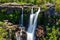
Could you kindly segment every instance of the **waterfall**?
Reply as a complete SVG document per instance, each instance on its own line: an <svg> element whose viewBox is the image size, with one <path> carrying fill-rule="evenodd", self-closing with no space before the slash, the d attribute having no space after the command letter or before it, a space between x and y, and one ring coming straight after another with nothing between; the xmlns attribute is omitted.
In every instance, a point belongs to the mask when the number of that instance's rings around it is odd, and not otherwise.
<svg viewBox="0 0 60 40"><path fill-rule="evenodd" d="M21 20L21 26L23 26L23 9L22 7L22 11Z"/></svg>
<svg viewBox="0 0 60 40"><path fill-rule="evenodd" d="M27 40L34 40L35 39L34 36L35 28L36 28L38 15L40 11L40 7L38 10L34 15L33 12L33 7L31 11L33 13L29 15L31 16L30 17L29 26L27 32Z"/></svg>
<svg viewBox="0 0 60 40"><path fill-rule="evenodd" d="M21 17L19 21L19 25L22 26L23 26L23 9L22 7L22 12Z"/></svg>
<svg viewBox="0 0 60 40"><path fill-rule="evenodd" d="M23 7L22 10L21 19L19 21L20 28L19 26L20 30L21 28L20 34L18 33L16 33L16 40L22 40L21 36L22 34L23 22Z"/></svg>

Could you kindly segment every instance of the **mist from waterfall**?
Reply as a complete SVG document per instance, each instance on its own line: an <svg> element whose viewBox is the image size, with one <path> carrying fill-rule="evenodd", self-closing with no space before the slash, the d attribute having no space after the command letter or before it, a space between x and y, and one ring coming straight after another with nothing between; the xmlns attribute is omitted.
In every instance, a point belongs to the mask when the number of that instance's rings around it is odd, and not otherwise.
<svg viewBox="0 0 60 40"><path fill-rule="evenodd" d="M32 7L31 11L29 24L27 32L27 40L34 40L36 38L34 36L35 30L37 23L38 14L40 13L40 7L36 13L33 13L33 9Z"/></svg>

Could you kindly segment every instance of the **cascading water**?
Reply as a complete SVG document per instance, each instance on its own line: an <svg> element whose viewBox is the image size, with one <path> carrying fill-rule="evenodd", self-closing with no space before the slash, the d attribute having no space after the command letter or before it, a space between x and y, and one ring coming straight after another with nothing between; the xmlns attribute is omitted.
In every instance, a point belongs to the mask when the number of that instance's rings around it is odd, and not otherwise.
<svg viewBox="0 0 60 40"><path fill-rule="evenodd" d="M34 40L35 38L34 39L34 34L37 22L37 18L40 11L40 7L38 10L34 15L33 12L33 7L31 11L32 11L32 14L30 14L30 18L29 25L27 32L27 40Z"/></svg>
<svg viewBox="0 0 60 40"><path fill-rule="evenodd" d="M21 26L23 26L23 7L22 9L21 20Z"/></svg>
<svg viewBox="0 0 60 40"><path fill-rule="evenodd" d="M21 36L19 35L22 35L22 31L23 23L23 7L22 9L21 20L19 20L19 23L20 27L19 28L21 29L20 34L18 32L16 35L16 40L22 40Z"/></svg>
<svg viewBox="0 0 60 40"><path fill-rule="evenodd" d="M22 26L23 26L23 7L22 10L21 19L19 21L19 25Z"/></svg>

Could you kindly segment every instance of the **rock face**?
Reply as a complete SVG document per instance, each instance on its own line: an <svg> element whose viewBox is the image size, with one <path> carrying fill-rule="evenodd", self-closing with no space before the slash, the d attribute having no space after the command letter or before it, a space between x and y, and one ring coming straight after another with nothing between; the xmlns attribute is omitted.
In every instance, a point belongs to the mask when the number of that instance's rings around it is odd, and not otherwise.
<svg viewBox="0 0 60 40"><path fill-rule="evenodd" d="M43 27L39 26L36 31L36 36L37 38L35 39L40 40L40 37L44 37L44 31Z"/></svg>
<svg viewBox="0 0 60 40"><path fill-rule="evenodd" d="M17 40L26 40L26 36L27 36L25 29L26 28L22 28L18 27L20 28L16 28L16 33L15 31L16 39Z"/></svg>
<svg viewBox="0 0 60 40"><path fill-rule="evenodd" d="M5 4L1 4L0 7L7 8L18 8L27 7L31 7L29 8L34 7L36 7L34 8L39 7L37 5L29 4L23 4L11 3L3 3Z"/></svg>

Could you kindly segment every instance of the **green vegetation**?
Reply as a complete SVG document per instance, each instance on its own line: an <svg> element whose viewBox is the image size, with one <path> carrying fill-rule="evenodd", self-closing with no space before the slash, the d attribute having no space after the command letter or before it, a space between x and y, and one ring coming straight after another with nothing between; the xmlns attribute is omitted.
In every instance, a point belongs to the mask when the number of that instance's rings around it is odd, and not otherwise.
<svg viewBox="0 0 60 40"><path fill-rule="evenodd" d="M7 33L6 29L0 27L0 40L4 40L4 37L7 38Z"/></svg>
<svg viewBox="0 0 60 40"><path fill-rule="evenodd" d="M60 40L60 37L57 35L60 35L60 32L58 28L56 30L54 25L52 28L52 29L47 26L46 28L47 30L47 36L39 39L42 40ZM52 30L52 31L51 32L51 30Z"/></svg>
<svg viewBox="0 0 60 40"><path fill-rule="evenodd" d="M57 39L60 40L59 34L60 35L59 27L57 27L57 26L60 26L58 25L56 26L54 25L52 26L52 28L49 27L49 25L46 25L46 34L48 35L45 37L40 38L40 40L57 40ZM8 39L8 35L7 34L8 34L8 31L6 31L6 29L2 28L2 26L0 26L0 34L2 34L0 35L0 40L3 40L4 39L4 36L6 40ZM11 29L11 31L12 33L11 34L13 35L12 37L14 37L14 32L12 32L14 30L11 28L11 26L8 26L8 24L6 24L5 22L0 22L0 25L5 25L8 29ZM60 19L57 21L60 22L60 21L59 21ZM60 24L60 23L59 23Z"/></svg>
<svg viewBox="0 0 60 40"><path fill-rule="evenodd" d="M49 18L47 15L45 15L43 16L43 12L40 13L38 17L38 25L39 25L42 23L45 25L46 30L47 31L46 34L48 35L46 37L40 38L41 40L60 40L60 31L59 30L60 30L60 16L57 16L55 15L54 16ZM4 20L6 20L6 19L13 23L13 24L18 24L20 19L19 19L21 14L21 10L16 10L16 9L11 10L14 12L9 12L8 14L7 11L9 10L7 8L4 8L0 10L0 40L3 40L5 36L5 39L8 39L7 35L8 36L8 31L6 29L10 30L11 29L11 31L13 31L13 27L12 26L8 26L7 24L5 24ZM55 5L55 12L60 13L60 0L0 0L0 4L3 4L3 3L34 4L35 5L41 6L41 10L46 11L48 10L48 7L46 5L48 2ZM28 19L29 17L29 14L31 14L29 13L30 12L30 9L29 8L24 9L24 22L27 22ZM50 21L51 22L50 20L52 20L53 19L53 22L50 25L48 25L47 21ZM14 36L13 34L14 34L14 32L12 33L11 34ZM54 20L55 20L55 24L54 24ZM6 26L6 29L4 28ZM10 9L9 11L11 11ZM36 10L33 10L36 11ZM56 21L56 20L58 20ZM3 27L4 26L4 27ZM15 30L15 29L14 29Z"/></svg>
<svg viewBox="0 0 60 40"><path fill-rule="evenodd" d="M14 34L15 32L14 33L15 28L15 26L14 28L12 24L6 24L10 22L3 22L5 21L2 22L1 20L0 25L0 40L9 40L11 38L9 37L13 38L14 40L13 36L14 38ZM13 31L13 32L12 33L12 31ZM10 35L11 35L11 36L10 36Z"/></svg>
<svg viewBox="0 0 60 40"><path fill-rule="evenodd" d="M48 2L54 4L55 4L55 9L58 13L60 11L59 7L60 9L60 0L0 0L0 3L11 3L15 2L13 3L24 4L30 4L39 5L40 6L41 5L45 7L44 5L48 3Z"/></svg>

